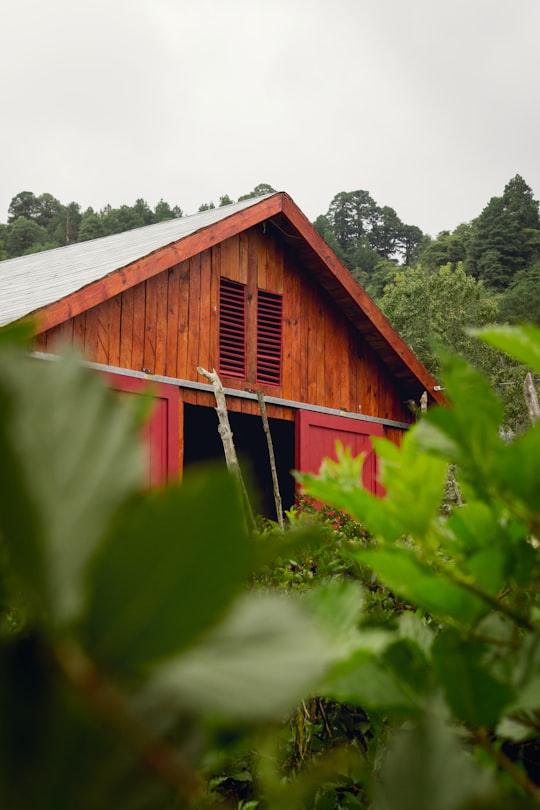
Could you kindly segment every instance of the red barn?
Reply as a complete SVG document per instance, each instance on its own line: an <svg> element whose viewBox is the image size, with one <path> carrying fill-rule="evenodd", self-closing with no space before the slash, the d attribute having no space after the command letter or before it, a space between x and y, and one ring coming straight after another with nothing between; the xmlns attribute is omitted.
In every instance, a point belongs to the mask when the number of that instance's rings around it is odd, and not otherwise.
<svg viewBox="0 0 540 810"><path fill-rule="evenodd" d="M0 326L32 314L36 324L36 351L54 353L59 345L75 344L87 360L107 372L115 388L136 393L152 379L158 403L149 429L149 479L155 483L180 472L190 463L222 454L211 386L197 373L197 366L218 371L226 390L231 423L238 452L249 457L263 492L270 488L266 446L256 392L263 392L271 427L285 506L295 497L290 469L316 470L324 456L332 455L336 437L359 452L370 448L370 436L386 436L396 442L414 419L405 401L418 400L425 390L431 402L441 400L436 383L287 194L277 193L185 217L0 263ZM363 482L372 489L376 487L374 458L367 459Z"/></svg>

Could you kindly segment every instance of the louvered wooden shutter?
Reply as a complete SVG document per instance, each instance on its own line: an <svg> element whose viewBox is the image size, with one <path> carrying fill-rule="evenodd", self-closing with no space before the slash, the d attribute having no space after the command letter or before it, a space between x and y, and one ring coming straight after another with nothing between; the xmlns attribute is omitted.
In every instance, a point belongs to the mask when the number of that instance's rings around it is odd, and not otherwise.
<svg viewBox="0 0 540 810"><path fill-rule="evenodd" d="M220 373L227 376L245 379L246 373L246 290L245 285L222 278L220 285L219 349L219 361Z"/></svg>
<svg viewBox="0 0 540 810"><path fill-rule="evenodd" d="M259 290L257 302L257 382L279 385L281 381L282 349L282 296L268 291Z"/></svg>

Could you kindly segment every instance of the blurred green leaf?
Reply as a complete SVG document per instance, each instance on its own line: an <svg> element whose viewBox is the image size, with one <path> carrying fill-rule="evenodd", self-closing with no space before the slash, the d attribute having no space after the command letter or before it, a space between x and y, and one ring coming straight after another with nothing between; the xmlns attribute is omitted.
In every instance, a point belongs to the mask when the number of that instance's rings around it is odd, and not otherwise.
<svg viewBox="0 0 540 810"><path fill-rule="evenodd" d="M477 805L486 807L493 790L493 785L490 772L479 767L461 745L454 731L441 718L429 712L418 725L403 729L395 735L382 766L376 794L375 810L461 810L466 807L472 807L475 800L483 800L487 804Z"/></svg>
<svg viewBox="0 0 540 810"><path fill-rule="evenodd" d="M291 709L301 697L314 688L329 665L330 648L309 616L294 599L274 594L255 594L238 600L225 620L198 644L181 656L157 666L149 682L149 690L173 710L178 707L187 706L209 713L216 712L244 720L253 719L278 718Z"/></svg>
<svg viewBox="0 0 540 810"><path fill-rule="evenodd" d="M440 407L431 409L417 426L416 439L421 450L439 454L449 462L458 464L461 477L472 484L481 491L490 491L493 468L497 463L504 444L499 435L499 429L503 420L502 404L493 393L485 377L458 357L446 357L442 374L447 396L450 401L450 407Z"/></svg>
<svg viewBox="0 0 540 810"><path fill-rule="evenodd" d="M204 631L217 622L247 579L252 564L253 550L247 538L235 480L226 470L209 468L187 475L182 485L141 497L128 505L117 518L97 557L91 573L91 600L82 631L88 648L99 661L119 670L140 669L151 661L174 654L191 643Z"/></svg>
<svg viewBox="0 0 540 810"><path fill-rule="evenodd" d="M483 664L481 659L482 647L477 643L467 641L454 631L447 630L437 636L432 649L433 662L451 709L460 720L474 727L490 726L496 724L505 708L510 705L515 698L513 690L507 685L497 680L492 674L488 666Z"/></svg>
<svg viewBox="0 0 540 810"><path fill-rule="evenodd" d="M61 625L73 620L83 606L85 595L83 580L85 568L118 504L141 483L143 461L141 451L134 439L136 428L129 404L117 400L95 373L83 368L75 357L51 362L34 360L15 350L6 350L0 354L0 479L3 495L0 511L0 526L4 531L12 559L30 601L41 614Z"/></svg>
<svg viewBox="0 0 540 810"><path fill-rule="evenodd" d="M415 689L411 689L408 683L395 673L392 667L376 659L373 655L361 650L350 657L345 666L334 668L331 674L323 684L321 691L327 697L367 709L398 712L417 710L421 707Z"/></svg>
<svg viewBox="0 0 540 810"><path fill-rule="evenodd" d="M540 478L540 424L538 424L503 448L492 474L502 496L513 499L524 504L528 512L533 516L537 514L538 508L538 482Z"/></svg>
<svg viewBox="0 0 540 810"><path fill-rule="evenodd" d="M407 639L415 643L423 652L427 659L429 657L432 644L435 637L434 631L427 625L426 621L415 613L406 611L399 616L398 625L399 636L404 639Z"/></svg>
<svg viewBox="0 0 540 810"><path fill-rule="evenodd" d="M480 329L472 329L468 332L486 343L504 352L537 373L540 373L540 329L530 324L523 324L518 326L494 325Z"/></svg>
<svg viewBox="0 0 540 810"><path fill-rule="evenodd" d="M19 346L23 348L29 348L35 334L35 324L30 320L22 320L0 327L0 347L8 346L9 347Z"/></svg>
<svg viewBox="0 0 540 810"><path fill-rule="evenodd" d="M393 547L374 550L360 550L354 554L355 558L373 568L378 577L398 595L414 604L439 617L456 619L466 623L472 622L488 611L488 606L477 596L471 593L465 588L445 578L443 574L432 571L429 566L419 560L412 549Z"/></svg>

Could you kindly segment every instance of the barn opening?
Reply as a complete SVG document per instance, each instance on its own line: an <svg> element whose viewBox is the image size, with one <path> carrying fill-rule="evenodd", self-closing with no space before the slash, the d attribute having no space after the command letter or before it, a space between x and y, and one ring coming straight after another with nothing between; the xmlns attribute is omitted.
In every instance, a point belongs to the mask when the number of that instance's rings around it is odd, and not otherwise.
<svg viewBox="0 0 540 810"><path fill-rule="evenodd" d="M236 449L244 475L251 483L260 501L253 507L259 512L272 519L276 519L272 480L267 443L261 417L229 411L229 419ZM218 419L214 408L184 403L184 470L188 469L190 465L207 461L220 460L225 464L222 441L218 431ZM293 421L269 418L269 422L272 438L283 509L289 509L295 502L295 485L291 472L295 466L295 425Z"/></svg>

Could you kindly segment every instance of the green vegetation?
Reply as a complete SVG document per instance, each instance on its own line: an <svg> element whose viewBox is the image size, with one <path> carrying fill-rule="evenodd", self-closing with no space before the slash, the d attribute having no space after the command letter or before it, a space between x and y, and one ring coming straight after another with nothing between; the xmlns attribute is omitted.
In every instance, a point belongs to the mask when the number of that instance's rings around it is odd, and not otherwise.
<svg viewBox="0 0 540 810"><path fill-rule="evenodd" d="M123 205L115 209L109 205L97 212L91 207L83 211L78 203L74 202L65 205L49 193L44 193L37 196L31 191L19 192L12 200L9 207L7 224L0 224L0 260L37 252L118 233L183 216L183 210L178 206L172 206L161 198L153 210L144 199L138 198L133 206ZM275 190L267 184L259 184L249 193L241 196L239 200L256 197ZM219 207L235 202L226 194L219 198ZM199 212L215 208L214 202L201 204Z"/></svg>
<svg viewBox="0 0 540 810"><path fill-rule="evenodd" d="M266 522L252 538L247 534L234 483L223 471L200 470L179 486L151 493L141 491L139 450L132 438L148 407L115 398L94 374L70 358L52 363L26 357L19 329L0 332L0 676L0 804L8 810L80 808L232 808L236 810L471 810L475 808L531 808L540 804L540 561L538 556L540 460L540 424L509 443L500 438L503 407L482 375L456 356L444 357L440 371L452 407L431 410L406 436L401 448L376 440L386 497L380 500L359 487L361 460L342 452L339 462L326 461L319 476L301 476L307 496L332 504L316 515L306 502L292 510L285 535ZM488 327L478 336L540 374L540 333L532 327Z"/></svg>

